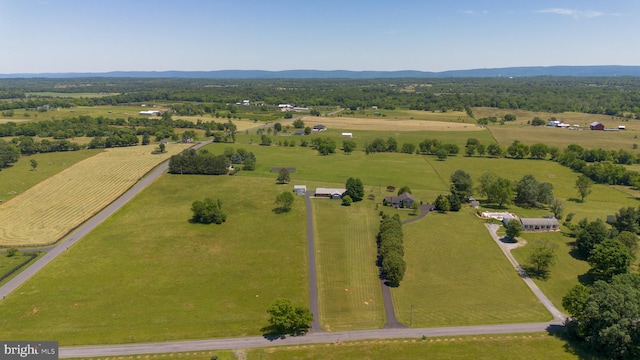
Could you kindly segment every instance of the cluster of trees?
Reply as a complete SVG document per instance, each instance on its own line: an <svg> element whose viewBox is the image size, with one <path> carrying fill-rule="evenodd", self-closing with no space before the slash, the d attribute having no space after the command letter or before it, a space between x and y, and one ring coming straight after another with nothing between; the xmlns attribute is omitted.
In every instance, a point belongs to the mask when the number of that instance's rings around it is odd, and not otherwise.
<svg viewBox="0 0 640 360"><path fill-rule="evenodd" d="M327 155L335 153L336 146L336 142L332 139L328 137L316 137L311 140L311 148L315 149L322 155Z"/></svg>
<svg viewBox="0 0 640 360"><path fill-rule="evenodd" d="M399 215L390 216L383 214L379 229L378 238L378 263L381 268L381 274L388 282L389 286L398 286L403 279L406 268L406 264L403 258L404 252L402 225Z"/></svg>
<svg viewBox="0 0 640 360"><path fill-rule="evenodd" d="M593 351L609 359L640 359L640 328L637 323L640 318L640 274L620 274L613 277L609 280L598 280L592 286L578 285L571 289L562 301L563 306L568 312L570 316L566 323L566 329L571 336L580 341Z"/></svg>
<svg viewBox="0 0 640 360"><path fill-rule="evenodd" d="M473 194L473 182L471 176L463 170L456 170L450 177L450 194L446 195L439 194L434 203L435 209L442 212L451 211L458 211L461 209L462 203L466 202L469 197Z"/></svg>
<svg viewBox="0 0 640 360"><path fill-rule="evenodd" d="M192 149L184 150L181 154L171 156L169 163L169 172L173 174L192 174L215 175L221 175L229 173L230 160L223 154L217 156L206 151L202 151L197 152Z"/></svg>
<svg viewBox="0 0 640 360"><path fill-rule="evenodd" d="M65 151L76 151L85 147L85 145L81 145L77 143L66 140L53 140L43 139L39 141L29 136L21 136L12 139L11 144L15 145L19 150L20 154L27 155L38 153L58 152Z"/></svg>
<svg viewBox="0 0 640 360"><path fill-rule="evenodd" d="M385 140L381 138L376 138L365 145L365 153L368 154L379 152L397 152L409 154L436 155L438 158L443 159L450 155L455 155L459 153L459 147L454 144L443 143L436 139L426 139L417 146L411 143L403 143L400 147L395 137L390 137Z"/></svg>
<svg viewBox="0 0 640 360"><path fill-rule="evenodd" d="M637 163L640 159L634 154L622 149L616 151L614 150L592 149L588 150L576 144L570 144L561 152L556 155L552 154L551 158L559 163L585 175L596 183L615 185L640 186L640 172L629 170L622 165L627 165Z"/></svg>
<svg viewBox="0 0 640 360"><path fill-rule="evenodd" d="M495 116L487 117L480 118L476 120L479 126L480 125L487 125L490 123L495 123L500 122L498 123L503 124L506 122L514 121L516 120L516 116L512 114L506 114L499 119Z"/></svg>
<svg viewBox="0 0 640 360"><path fill-rule="evenodd" d="M191 220L194 223L210 224L213 223L217 224L221 224L226 221L226 214L222 210L222 203L220 199L214 200L210 198L205 198L203 201L197 200L192 203L192 208L193 216Z"/></svg>
<svg viewBox="0 0 640 360"><path fill-rule="evenodd" d="M267 310L270 319L268 319L270 326L265 329L267 335L302 335L308 332L313 321L313 315L308 308L293 305L289 299L281 298L277 298L274 302Z"/></svg>
<svg viewBox="0 0 640 360"><path fill-rule="evenodd" d="M135 134L119 132L118 134L114 134L109 136L105 138L101 137L95 137L88 143L88 148L92 149L97 148L102 148L121 147L137 145L141 141Z"/></svg>

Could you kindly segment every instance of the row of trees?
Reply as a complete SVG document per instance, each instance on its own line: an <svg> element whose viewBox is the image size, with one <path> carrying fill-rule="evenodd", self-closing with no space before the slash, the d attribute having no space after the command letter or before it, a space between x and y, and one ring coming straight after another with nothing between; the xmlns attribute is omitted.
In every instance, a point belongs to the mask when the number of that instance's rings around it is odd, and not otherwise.
<svg viewBox="0 0 640 360"><path fill-rule="evenodd" d="M403 279L406 268L406 264L403 258L404 252L402 225L399 215L389 216L383 213L378 234L378 263L381 268L381 274L388 282L389 286L398 286Z"/></svg>

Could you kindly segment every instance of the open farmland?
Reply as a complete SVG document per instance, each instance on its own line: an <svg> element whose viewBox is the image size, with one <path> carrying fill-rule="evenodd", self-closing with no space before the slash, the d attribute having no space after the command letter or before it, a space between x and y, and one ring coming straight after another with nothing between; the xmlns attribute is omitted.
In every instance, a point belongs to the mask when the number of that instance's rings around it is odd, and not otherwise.
<svg viewBox="0 0 640 360"><path fill-rule="evenodd" d="M36 246L54 243L62 236L118 197L151 169L172 155L178 153L191 145L169 144L165 154L152 154L153 147L133 147L108 149L94 156L84 160L40 183L0 206L0 246Z"/></svg>
<svg viewBox="0 0 640 360"><path fill-rule="evenodd" d="M304 116L303 121L309 124L323 124L330 128L337 128L347 130L365 130L388 131L478 131L483 129L477 126L471 118L466 122L454 122L408 119L396 120L378 117L365 118L355 117L320 117Z"/></svg>
<svg viewBox="0 0 640 360"><path fill-rule="evenodd" d="M296 198L292 211L283 215L272 212L274 198L282 191L291 190L291 186L276 184L273 178L253 178L233 176L165 175L156 181L84 239L69 249L0 304L0 327L3 339L52 338L60 341L61 345L143 342L203 338L260 335L260 328L268 324L266 309L278 297L290 298L295 305L308 305L308 295L304 199ZM206 197L221 200L228 220L222 225L190 224L192 202Z"/></svg>
<svg viewBox="0 0 640 360"><path fill-rule="evenodd" d="M316 254L320 312L320 323L325 331L340 331L381 327L385 322L378 268L375 263L377 255L376 236L379 217L369 202L354 203L351 207L341 206L341 202L324 199L312 199L315 228Z"/></svg>

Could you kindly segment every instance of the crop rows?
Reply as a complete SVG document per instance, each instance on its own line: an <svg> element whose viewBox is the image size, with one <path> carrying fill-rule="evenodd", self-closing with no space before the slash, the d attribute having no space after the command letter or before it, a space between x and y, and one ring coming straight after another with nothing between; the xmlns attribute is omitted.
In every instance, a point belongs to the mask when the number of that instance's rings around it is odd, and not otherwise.
<svg viewBox="0 0 640 360"><path fill-rule="evenodd" d="M116 199L150 170L168 157L185 149L188 145L172 144L166 147L167 152L163 154L151 154L151 147L134 147L109 149L97 155L82 161L60 173L40 183L8 202L0 206L0 246L34 246L54 243L71 230Z"/></svg>

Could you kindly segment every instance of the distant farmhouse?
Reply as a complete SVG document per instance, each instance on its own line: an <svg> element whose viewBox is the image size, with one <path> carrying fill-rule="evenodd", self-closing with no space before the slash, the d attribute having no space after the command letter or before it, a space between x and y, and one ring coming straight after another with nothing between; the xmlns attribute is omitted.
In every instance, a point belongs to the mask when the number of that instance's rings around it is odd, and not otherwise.
<svg viewBox="0 0 640 360"><path fill-rule="evenodd" d="M344 195L346 193L346 189L342 188L317 188L315 191L315 197L320 198L341 199Z"/></svg>
<svg viewBox="0 0 640 360"><path fill-rule="evenodd" d="M161 116L162 114L162 112L158 110L147 110L145 111L141 111L140 110L139 115L144 116Z"/></svg>
<svg viewBox="0 0 640 360"><path fill-rule="evenodd" d="M325 131L327 129L325 125L319 124L317 124L313 126L312 132L317 133L315 132Z"/></svg>
<svg viewBox="0 0 640 360"><path fill-rule="evenodd" d="M598 122L592 122L590 125L590 130L604 130L605 128L605 127L602 123Z"/></svg>
<svg viewBox="0 0 640 360"><path fill-rule="evenodd" d="M411 207L415 200L412 194L405 192L400 195L396 196L388 196L384 198L384 204L390 206L401 208L407 208Z"/></svg>

